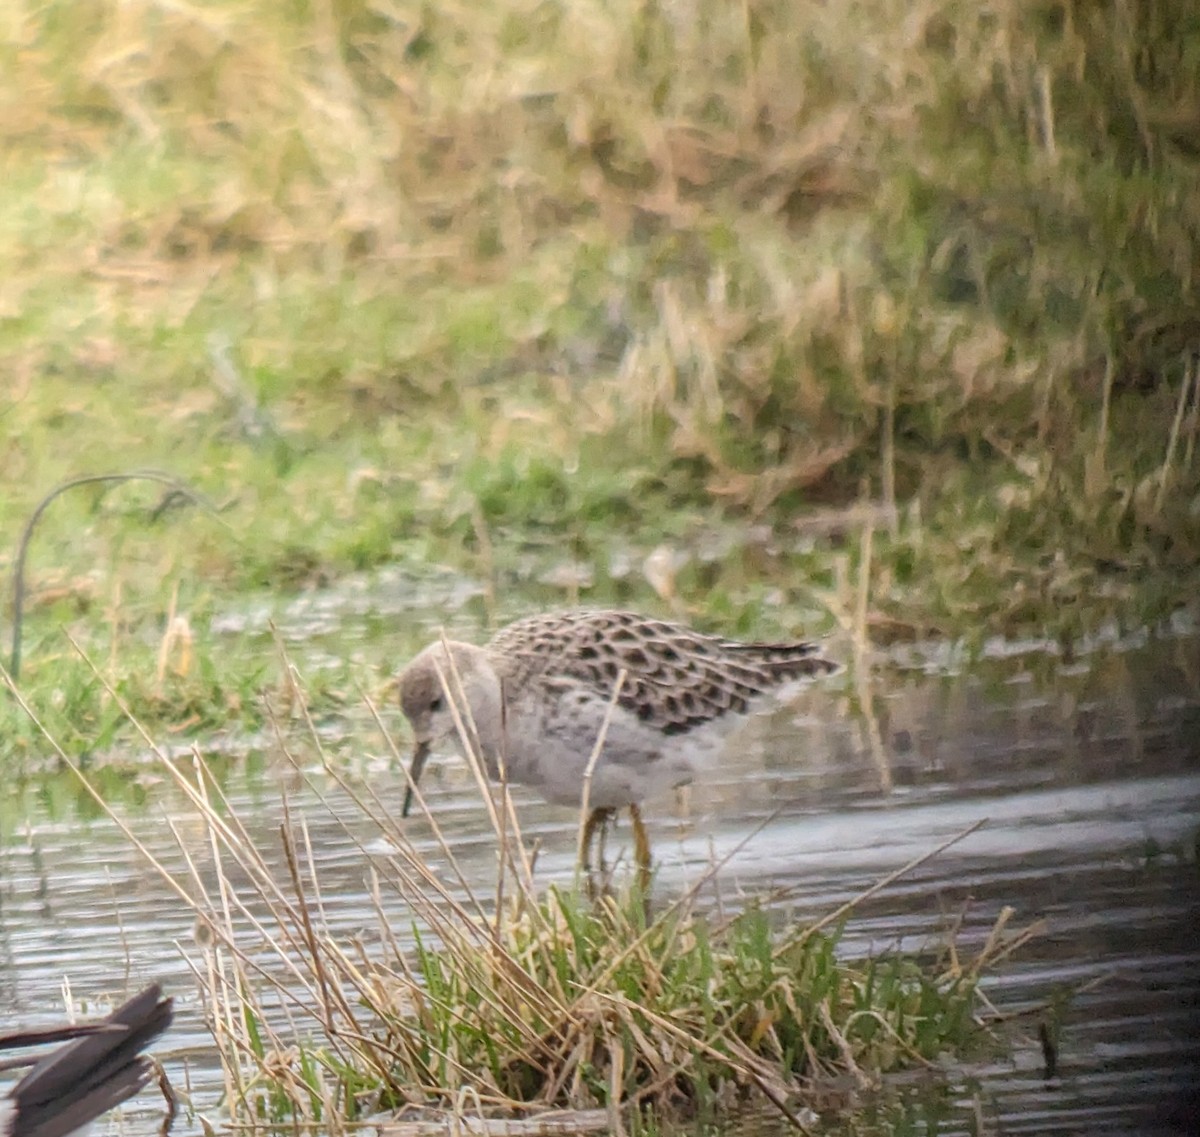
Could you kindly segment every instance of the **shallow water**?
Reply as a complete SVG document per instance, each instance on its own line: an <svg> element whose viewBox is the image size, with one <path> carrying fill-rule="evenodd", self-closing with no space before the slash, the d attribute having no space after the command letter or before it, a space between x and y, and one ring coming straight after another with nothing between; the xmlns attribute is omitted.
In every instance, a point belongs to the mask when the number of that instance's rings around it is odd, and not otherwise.
<svg viewBox="0 0 1200 1137"><path fill-rule="evenodd" d="M887 874L982 821L984 826L856 909L843 942L848 950L921 949L961 918L960 950L977 949L1005 905L1015 908L1014 926L1045 918L1048 930L987 981L996 1006L1013 1011L1076 991L1062 1009L1058 1076L1046 1081L1034 1018L1016 1025L1014 1052L1003 1062L967 1071L932 1105L926 1087L902 1089L900 1111L919 1132L975 1132L1034 1133L1196 1133L1183 1096L1200 1069L1200 640L1194 629L1178 626L1154 637L1102 638L1066 662L1045 645L993 643L973 665L946 644L907 649L877 660L869 687L834 681L751 721L689 802L660 801L647 814L660 867L657 889L669 896L723 858L713 903L783 888L786 908L799 920L823 915ZM7 1019L36 1024L61 1015L64 977L77 998L101 999L157 976L177 995L180 1009L167 1067L207 1116L215 1116L219 1088L185 955L197 958L189 912L110 821L96 814L69 778L30 789L20 804L24 822L0 843L0 1003ZM373 919L359 844L376 836L341 791L324 779L310 745L297 740L295 751L333 805L334 817L290 765L271 755L233 764L226 791L263 846L276 847L281 782L307 818L320 867L327 921L339 934L354 935ZM375 590L310 598L273 614L291 642L302 671L345 649L390 663L396 645L380 648L362 628L388 606ZM495 875L491 829L463 766L448 758L430 767L425 791L466 872L482 885ZM170 816L193 857L206 857L204 834L186 801L149 768L134 795L122 794L119 809L152 853L184 880L182 852L163 820ZM353 732L325 723L330 749L397 811L403 786L383 743L360 716ZM576 817L519 793L525 837L540 840L539 880L566 880L572 875ZM156 1101L149 1093L118 1124L138 1136L156 1130ZM217 626L222 635L264 635L265 612L232 614ZM439 855L422 818L409 829L432 859ZM471 591L447 587L446 604L459 605ZM880 1130L898 1125L894 1100ZM396 912L397 933L408 927L408 915ZM185 1117L176 1131L199 1131Z"/></svg>

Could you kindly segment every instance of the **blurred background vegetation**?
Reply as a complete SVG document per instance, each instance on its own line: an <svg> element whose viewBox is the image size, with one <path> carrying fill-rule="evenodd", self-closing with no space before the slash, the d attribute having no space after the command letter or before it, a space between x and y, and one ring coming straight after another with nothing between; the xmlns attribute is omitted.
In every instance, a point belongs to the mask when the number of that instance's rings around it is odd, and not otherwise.
<svg viewBox="0 0 1200 1137"><path fill-rule="evenodd" d="M1200 375L1200 12L1192 0L746 0L441 0L326 0L314 3L9 0L0 16L0 419L5 429L0 517L10 558L25 517L55 482L72 474L156 466L192 481L220 510L146 516L160 489L82 492L49 510L32 559L36 593L68 615L99 599L161 629L165 588L198 619L232 589L295 589L387 563L452 565L504 597L668 605L730 631L778 631L771 606L845 594L847 581L867 580L872 635L1048 634L1068 638L1104 622L1158 620L1200 592Z"/></svg>

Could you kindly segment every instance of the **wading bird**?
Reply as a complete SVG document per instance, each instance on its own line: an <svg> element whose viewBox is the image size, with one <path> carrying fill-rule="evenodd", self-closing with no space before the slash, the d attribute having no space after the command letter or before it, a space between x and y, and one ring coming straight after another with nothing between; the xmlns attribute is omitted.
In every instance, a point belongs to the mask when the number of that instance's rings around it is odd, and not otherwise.
<svg viewBox="0 0 1200 1137"><path fill-rule="evenodd" d="M402 815L406 816L428 755L435 744L449 738L462 747L454 709L491 779L533 786L550 802L588 806L581 845L585 871L591 871L591 844L618 809L630 809L640 881L649 883L650 849L639 806L646 796L690 782L725 727L747 712L756 700L791 683L829 674L840 668L810 642L747 643L696 632L682 625L621 611L581 610L529 617L502 628L485 648L454 641L437 641L420 652L401 673L398 683L401 706L416 736ZM589 776L589 763L603 729L604 742Z"/></svg>

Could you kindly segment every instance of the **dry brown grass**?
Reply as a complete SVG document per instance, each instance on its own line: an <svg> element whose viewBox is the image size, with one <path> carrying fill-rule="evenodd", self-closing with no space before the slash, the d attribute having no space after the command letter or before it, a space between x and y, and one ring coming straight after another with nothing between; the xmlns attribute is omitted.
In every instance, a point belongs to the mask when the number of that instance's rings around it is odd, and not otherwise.
<svg viewBox="0 0 1200 1137"><path fill-rule="evenodd" d="M1082 596L1126 593L1128 574L1188 571L1198 560L1196 444L1200 399L1186 380L1200 335L1194 264L1200 263L1200 50L1188 0L920 0L796 5L785 0L549 4L532 0L295 6L154 4L16 2L1 27L6 70L0 129L9 177L0 220L0 310L15 317L0 352L17 390L41 388L56 370L77 385L116 377L125 404L154 406L167 443L231 413L206 376L223 341L287 443L276 465L291 473L310 447L343 445L393 474L381 493L420 476L423 496L372 517L369 536L327 541L303 479L274 507L314 560L371 564L395 555L387 537L415 521L461 550L465 534L545 524L597 556L589 522L620 528L626 515L703 508L787 528L813 506L877 499L905 508L879 557L899 589L881 617L950 629L993 615L1002 627L1044 622ZM255 517L244 527L272 551L258 575L277 579L290 548ZM1144 608L1166 610L1181 594L1165 584ZM7 460L15 483L39 463L23 454ZM333 516L362 509L362 494L343 494ZM98 397L92 387L70 409L85 418Z"/></svg>

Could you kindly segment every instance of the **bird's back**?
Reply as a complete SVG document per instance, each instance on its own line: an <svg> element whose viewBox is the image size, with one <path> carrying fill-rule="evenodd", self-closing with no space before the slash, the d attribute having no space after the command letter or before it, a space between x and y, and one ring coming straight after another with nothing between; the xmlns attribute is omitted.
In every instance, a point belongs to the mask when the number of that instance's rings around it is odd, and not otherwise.
<svg viewBox="0 0 1200 1137"><path fill-rule="evenodd" d="M684 734L730 714L744 713L755 699L792 681L825 675L838 670L838 665L820 654L819 646L810 642L746 643L697 632L679 624L615 610L578 610L524 618L502 629L487 647L489 658L509 690L526 691L535 686L571 681L602 700L610 700L620 672L626 672L616 704L649 729L663 735Z"/></svg>

